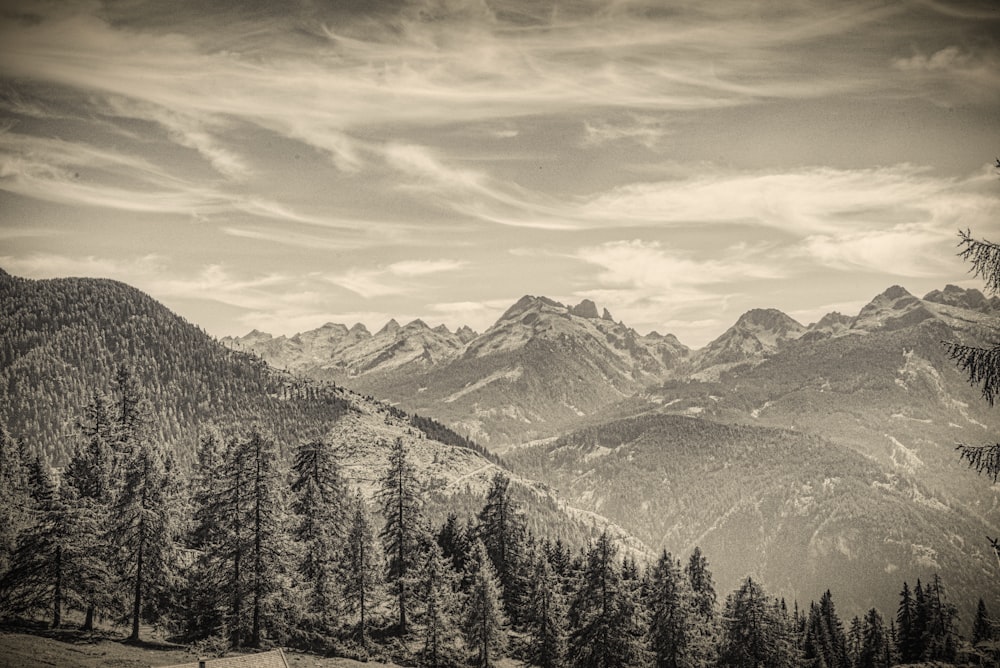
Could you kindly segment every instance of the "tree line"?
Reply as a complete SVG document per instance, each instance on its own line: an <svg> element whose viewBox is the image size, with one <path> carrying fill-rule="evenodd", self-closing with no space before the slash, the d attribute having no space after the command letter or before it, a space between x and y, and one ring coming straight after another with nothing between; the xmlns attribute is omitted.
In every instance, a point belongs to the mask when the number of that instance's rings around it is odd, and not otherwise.
<svg viewBox="0 0 1000 668"><path fill-rule="evenodd" d="M436 527L423 511L426 492L403 439L383 445L389 454L371 502L343 476L335 448L318 438L299 444L287 466L274 439L259 427L203 433L191 471L184 471L153 435L150 408L130 371L121 368L108 395L94 391L79 420L78 438L68 465L60 473L50 469L39 452L0 433L0 615L45 615L53 626L64 625L69 611L89 630L101 621L124 625L137 642L145 624L156 624L180 640L220 650L281 645L363 658L380 658L425 666L491 666L507 655L539 667L691 666L873 668L917 661L955 662L961 647L956 612L939 577L902 589L898 611L887 618L874 608L844 627L829 591L805 610L772 596L750 576L719 603L707 559L697 547L685 560L664 551L654 562L642 566L606 532L578 550L530 531L521 507L513 500L510 478L501 469L494 476L480 511L464 520L453 514ZM970 639L984 656L996 651L996 630L981 600Z"/></svg>

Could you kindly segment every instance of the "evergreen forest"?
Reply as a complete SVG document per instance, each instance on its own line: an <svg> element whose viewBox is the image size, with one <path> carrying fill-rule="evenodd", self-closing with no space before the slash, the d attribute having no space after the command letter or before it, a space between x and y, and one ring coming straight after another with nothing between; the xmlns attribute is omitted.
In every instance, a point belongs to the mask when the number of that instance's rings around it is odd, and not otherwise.
<svg viewBox="0 0 1000 668"><path fill-rule="evenodd" d="M942 578L901 582L897 610L870 610L849 620L839 617L831 590L806 605L772 596L750 575L732 592L716 592L709 556L695 548L691 554L644 557L606 532L578 546L531 529L503 468L497 471L479 508L462 516L452 512L440 523L428 512L426 487L402 438L382 446L388 454L370 496L351 486L336 449L320 437L282 444L267 429L253 425L202 429L194 456L181 461L163 444L153 408L134 372L122 365L107 387L93 388L81 410L65 467L52 468L39 447L0 431L0 615L9 619L44 619L48 625L116 626L137 643L153 628L206 654L280 646L324 654L423 666L492 666L506 658L541 667L694 666L867 668L900 665L997 665L998 630L985 601L979 600L975 619L960 619Z"/></svg>

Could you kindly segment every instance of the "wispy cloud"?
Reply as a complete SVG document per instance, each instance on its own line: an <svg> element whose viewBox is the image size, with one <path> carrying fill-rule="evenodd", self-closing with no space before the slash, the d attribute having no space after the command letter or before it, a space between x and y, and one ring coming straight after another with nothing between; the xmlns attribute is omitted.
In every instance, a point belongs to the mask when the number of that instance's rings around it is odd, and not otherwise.
<svg viewBox="0 0 1000 668"><path fill-rule="evenodd" d="M468 265L467 261L447 259L442 260L414 260L402 261L391 264L388 269L391 274L402 277L416 277L457 270Z"/></svg>
<svg viewBox="0 0 1000 668"><path fill-rule="evenodd" d="M922 96L928 97L945 107L970 101L997 103L1000 99L1000 54L996 49L971 51L952 45L930 53L919 52L907 57L897 57L892 60L892 66L904 74L910 84L918 86Z"/></svg>
<svg viewBox="0 0 1000 668"><path fill-rule="evenodd" d="M876 229L839 235L813 235L805 238L801 245L802 252L808 259L841 271L865 271L883 273L904 277L928 277L940 275L951 263L952 258L940 251L954 242L954 230L948 230L920 224L899 224L886 229Z"/></svg>
<svg viewBox="0 0 1000 668"><path fill-rule="evenodd" d="M441 260L407 260L396 262L380 268L351 268L345 271L325 276L326 280L366 299L410 293L418 289L419 285L412 280L435 274L454 271L464 267L469 263L458 260L443 259Z"/></svg>
<svg viewBox="0 0 1000 668"><path fill-rule="evenodd" d="M847 227L866 227L905 216L915 221L942 215L945 204L971 198L955 180L934 177L922 169L906 164L887 168L848 170L814 168L795 171L737 172L708 171L693 177L674 180L630 184L599 195L580 206L580 220L617 220L641 224L738 223L796 231L837 232Z"/></svg>
<svg viewBox="0 0 1000 668"><path fill-rule="evenodd" d="M177 113L165 108L120 97L110 97L109 102L110 108L118 117L132 117L152 121L166 129L170 138L179 145L193 149L211 164L213 168L223 176L236 180L242 180L250 174L250 169L245 159L234 151L221 145L213 131L225 126L219 119L210 117L196 118Z"/></svg>

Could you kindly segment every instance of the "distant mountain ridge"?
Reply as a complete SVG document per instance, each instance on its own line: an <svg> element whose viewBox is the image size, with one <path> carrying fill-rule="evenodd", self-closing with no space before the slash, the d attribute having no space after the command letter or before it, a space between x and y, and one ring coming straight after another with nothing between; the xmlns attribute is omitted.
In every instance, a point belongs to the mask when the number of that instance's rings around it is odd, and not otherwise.
<svg viewBox="0 0 1000 668"><path fill-rule="evenodd" d="M244 337L222 339L225 344L253 350L274 365L315 377L344 383L359 391L387 398L410 410L434 416L477 440L506 443L537 435L544 436L579 417L627 397L682 365L691 351L672 335L649 334L642 336L587 299L572 307L545 297L527 295L518 300L487 330L479 335L464 327L453 333L442 327L431 329L419 319L400 328L393 320L375 336L345 337L343 326L330 325L288 338L273 338L253 332Z"/></svg>
<svg viewBox="0 0 1000 668"><path fill-rule="evenodd" d="M1000 314L1000 297L986 298L981 292L949 285L920 299L896 285L873 297L855 316L831 313L806 327L778 309L764 308L748 310L728 329L701 349L691 350L671 334L640 334L588 299L570 307L546 297L526 295L510 306L494 324L480 335L465 327L453 333L443 326L432 329L419 319L400 327L393 319L374 336L362 326L329 325L288 338L255 333L222 340L229 345L251 349L273 365L320 379L332 379L363 392L383 397L406 409L436 417L466 435L498 448L559 434L583 418L592 417L659 382L688 379L711 383L736 368L759 365L782 351L804 350L824 340L907 328L924 321L937 321L958 332L982 326L985 320Z"/></svg>

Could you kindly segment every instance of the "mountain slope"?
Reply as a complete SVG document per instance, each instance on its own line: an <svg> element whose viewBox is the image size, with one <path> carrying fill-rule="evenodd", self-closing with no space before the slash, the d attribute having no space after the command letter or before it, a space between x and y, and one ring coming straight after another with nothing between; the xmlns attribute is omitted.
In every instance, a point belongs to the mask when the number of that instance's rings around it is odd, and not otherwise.
<svg viewBox="0 0 1000 668"><path fill-rule="evenodd" d="M671 335L650 334L643 336L621 323L616 323L606 308L601 314L590 299L570 307L544 297L525 296L513 305L481 336L464 327L453 333L442 327L431 329L419 320L400 328L393 320L375 336L349 338L343 325L331 325L286 339L253 332L241 338L223 340L239 347L250 348L275 365L319 378L334 379L359 391L380 396L408 410L431 415L479 441L501 447L508 444L555 434L578 418L631 395L647 384L661 379L683 364L690 351Z"/></svg>
<svg viewBox="0 0 1000 668"><path fill-rule="evenodd" d="M606 313L600 318L592 301L571 308L543 297L525 296L506 311L487 331L467 343L460 355L423 373L405 376L371 374L351 381L360 390L380 395L410 410L430 414L491 447L554 435L583 416L631 395L650 382L663 378L684 361L689 350L673 337L655 334L641 336Z"/></svg>
<svg viewBox="0 0 1000 668"><path fill-rule="evenodd" d="M254 422L271 432L286 455L303 440L324 437L337 448L342 464L352 480L368 493L385 465L389 445L398 437L408 443L420 477L425 480L433 517L440 521L449 508L468 514L477 510L499 465L461 437L432 421L411 416L389 405L336 386L307 381L273 369L251 354L229 350L140 291L115 281L89 279L27 280L0 273L0 380L0 420L14 437L41 447L55 467L66 464L79 437L76 422L94 392L107 392L118 365L130 366L153 410L152 435L171 446L183 467L190 465L199 433L208 424L241 429ZM536 528L578 545L605 528L636 549L643 548L602 518L574 510L554 497L545 486L519 476L512 477L517 496L527 505Z"/></svg>
<svg viewBox="0 0 1000 668"><path fill-rule="evenodd" d="M762 581L768 590L799 602L817 598L827 586L834 590L840 611L860 614L871 607L895 609L900 579L926 578L938 571L945 578L953 599L966 611L980 596L1000 596L995 560L982 536L997 533L996 515L990 521L940 498L914 480L837 443L791 430L749 425L726 425L686 416L647 414L581 430L547 443L519 449L509 455L513 466L525 474L547 480L568 501L614 519L653 547L684 555L698 544L709 557L719 591L731 590L749 572Z"/></svg>
<svg viewBox="0 0 1000 668"><path fill-rule="evenodd" d="M722 370L732 365L749 361L758 361L775 352L789 342L797 339L805 333L806 328L790 317L776 309L754 309L742 315L734 325L717 338L693 355L692 366L704 376L716 375Z"/></svg>

